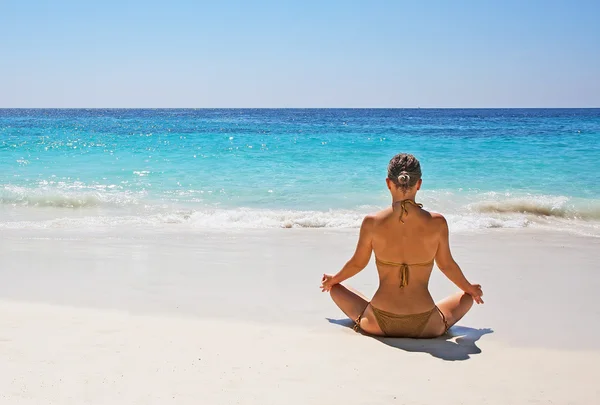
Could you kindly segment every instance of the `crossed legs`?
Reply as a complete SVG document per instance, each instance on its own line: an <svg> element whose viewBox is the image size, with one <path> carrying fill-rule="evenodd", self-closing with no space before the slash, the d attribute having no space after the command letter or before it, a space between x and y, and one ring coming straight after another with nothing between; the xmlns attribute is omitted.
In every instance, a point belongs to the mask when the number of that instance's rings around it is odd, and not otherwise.
<svg viewBox="0 0 600 405"><path fill-rule="evenodd" d="M365 332L369 334L380 336L384 335L377 322L367 299L357 291L349 287L339 284L332 287L330 293L331 297L336 304L352 321L356 321L360 316L360 328ZM457 322L469 311L473 304L473 300L471 296L463 292L459 292L440 301L436 305L443 314L449 327L453 325ZM441 316L436 310L423 330L422 337L434 337L442 335L445 331L445 326Z"/></svg>

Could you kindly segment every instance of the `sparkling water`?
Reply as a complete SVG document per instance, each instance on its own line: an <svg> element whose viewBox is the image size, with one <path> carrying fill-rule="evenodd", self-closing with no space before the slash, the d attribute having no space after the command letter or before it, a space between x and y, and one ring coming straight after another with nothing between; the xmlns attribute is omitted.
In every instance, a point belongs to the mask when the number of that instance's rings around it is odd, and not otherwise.
<svg viewBox="0 0 600 405"><path fill-rule="evenodd" d="M391 201L385 182L387 163L398 152L413 153L421 161L424 183L418 199L429 209L446 213L454 230L500 227L552 226L600 236L600 109L492 109L488 110L370 109L290 109L46 110L0 110L0 227L114 226L121 224L179 225L190 228L249 227L358 227L364 214L388 205Z"/></svg>

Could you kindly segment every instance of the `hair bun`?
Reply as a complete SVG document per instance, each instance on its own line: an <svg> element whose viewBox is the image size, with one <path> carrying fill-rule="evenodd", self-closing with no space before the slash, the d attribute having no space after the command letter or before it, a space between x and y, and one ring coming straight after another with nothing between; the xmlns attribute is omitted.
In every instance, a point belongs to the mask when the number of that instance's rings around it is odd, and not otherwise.
<svg viewBox="0 0 600 405"><path fill-rule="evenodd" d="M403 185L404 184L408 184L410 180L410 176L406 171L402 171L397 178L399 183Z"/></svg>

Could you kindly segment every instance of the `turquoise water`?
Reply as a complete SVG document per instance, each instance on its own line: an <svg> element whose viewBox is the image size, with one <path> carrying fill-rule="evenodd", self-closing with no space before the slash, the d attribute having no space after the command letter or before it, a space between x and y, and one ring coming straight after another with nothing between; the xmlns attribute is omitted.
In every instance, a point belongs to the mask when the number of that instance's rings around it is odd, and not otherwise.
<svg viewBox="0 0 600 405"><path fill-rule="evenodd" d="M471 228L529 226L555 220L563 226L585 225L594 229L600 217L600 109L534 110L233 110L0 110L0 218L6 226L65 223L70 224L124 222L191 224L200 227L355 226L364 213L390 203L384 181L388 160L398 152L412 152L422 161L424 181L422 200L428 208L448 213L456 227Z"/></svg>

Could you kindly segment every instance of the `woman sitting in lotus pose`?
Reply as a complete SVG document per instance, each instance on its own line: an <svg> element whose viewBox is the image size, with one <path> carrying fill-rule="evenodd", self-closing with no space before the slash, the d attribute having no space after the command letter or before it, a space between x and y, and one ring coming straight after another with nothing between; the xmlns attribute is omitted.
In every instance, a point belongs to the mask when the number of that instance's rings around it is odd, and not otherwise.
<svg viewBox="0 0 600 405"><path fill-rule="evenodd" d="M452 257L449 245L449 232L447 222L442 215L424 210L414 200L422 184L420 163L414 156L407 154L398 154L391 159L388 168L387 186L392 195L392 206L380 212L365 217L361 226L357 248L353 256L335 276L323 275L321 290L330 292L332 298L342 311L356 323L355 329L374 335L395 337L432 338L442 335L468 312L474 301L481 305L483 293L480 285L469 283ZM372 250L375 255L380 284L370 303L358 293L340 284L365 268L370 259ZM463 291L435 304L428 290L428 284L433 267L434 259L441 271Z"/></svg>

